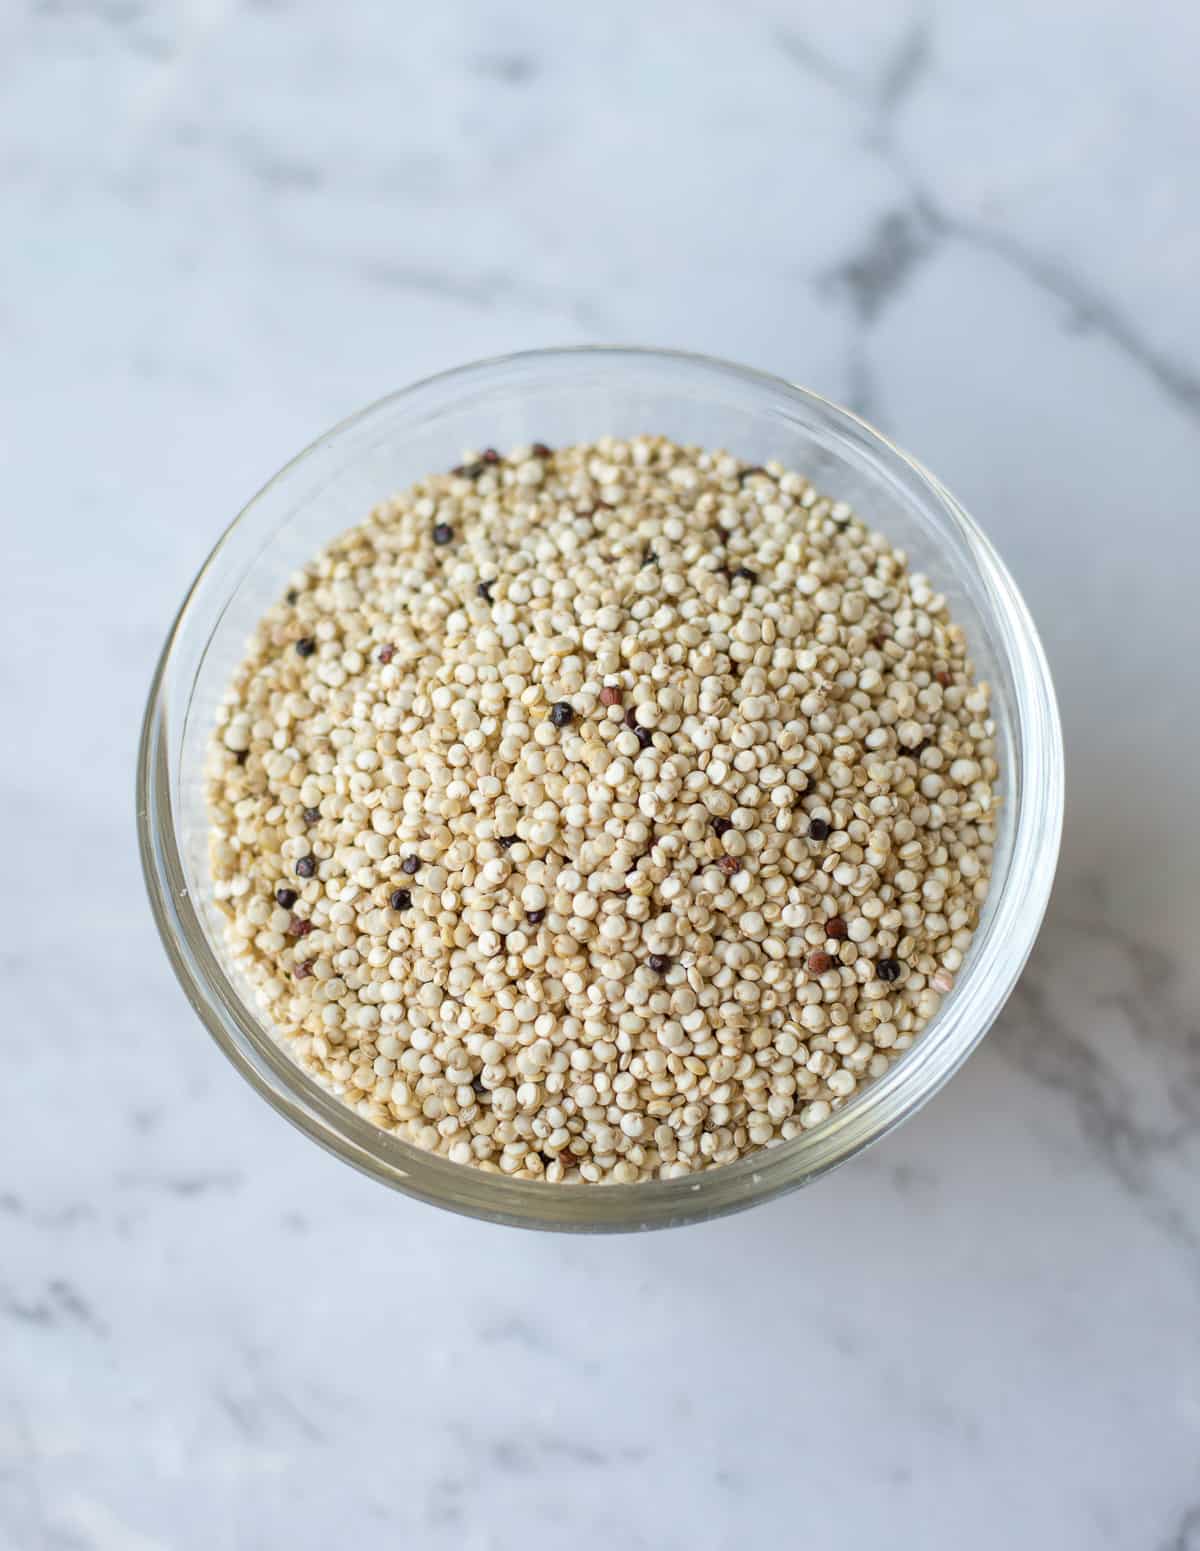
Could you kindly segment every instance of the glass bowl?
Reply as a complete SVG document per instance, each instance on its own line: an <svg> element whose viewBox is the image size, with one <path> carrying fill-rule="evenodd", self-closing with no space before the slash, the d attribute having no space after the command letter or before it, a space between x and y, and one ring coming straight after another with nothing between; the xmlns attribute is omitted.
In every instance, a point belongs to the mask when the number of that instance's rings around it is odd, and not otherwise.
<svg viewBox="0 0 1200 1551"><path fill-rule="evenodd" d="M698 355L638 349L574 348L528 352L465 366L403 389L368 407L322 436L273 478L227 529L194 582L171 629L151 687L139 752L137 806L141 854L153 911L171 962L196 1012L234 1065L271 1104L313 1139L381 1182L443 1207L516 1226L599 1231L678 1225L756 1204L818 1178L891 1130L940 1088L981 1040L1012 990L1035 940L1051 890L1064 808L1061 734L1047 664L1023 600L987 538L936 479L854 415L784 380ZM430 470L454 466L465 448L544 441L552 445L647 432L731 452L759 464L775 457L890 536L947 596L980 675L992 683L1003 796L991 887L972 948L942 1009L908 1052L820 1127L729 1165L681 1178L628 1185L549 1184L486 1173L425 1152L368 1123L309 1078L263 1025L230 962L208 879L204 762L216 707L257 619L285 588L288 576L337 533L362 520L377 502Z"/></svg>

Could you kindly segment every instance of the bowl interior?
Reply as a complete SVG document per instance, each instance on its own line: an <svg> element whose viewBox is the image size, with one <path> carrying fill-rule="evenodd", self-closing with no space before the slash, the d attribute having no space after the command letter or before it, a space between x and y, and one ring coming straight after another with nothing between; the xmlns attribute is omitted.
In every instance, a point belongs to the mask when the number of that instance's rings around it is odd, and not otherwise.
<svg viewBox="0 0 1200 1551"><path fill-rule="evenodd" d="M533 1224L582 1227L654 1225L731 1209L810 1178L865 1145L927 1097L968 1053L998 1011L1033 940L1048 893L1058 835L1036 876L1014 885L1014 863L1029 867L1033 837L1022 826L1030 783L1054 786L1056 763L1041 723L1056 731L1045 664L1019 597L987 543L939 485L856 418L801 389L720 363L652 352L577 350L533 353L451 372L377 403L321 438L260 491L217 547L185 605L163 661L147 727L148 823L154 828L147 871L171 897L156 901L164 934L195 1005L225 1048L271 1100L325 1144L392 1184L458 1209ZM597 1188L505 1180L434 1158L363 1122L294 1065L262 1025L225 948L222 918L209 899L204 767L215 712L257 619L287 586L289 575L334 535L363 520L373 505L429 471L453 466L467 449L542 441L552 445L648 432L728 451L758 463L777 458L889 536L948 599L954 619L966 630L976 671L992 685L1003 798L991 892L958 988L912 1050L821 1128L737 1164L681 1180ZM1053 791L1043 821L1054 823Z"/></svg>

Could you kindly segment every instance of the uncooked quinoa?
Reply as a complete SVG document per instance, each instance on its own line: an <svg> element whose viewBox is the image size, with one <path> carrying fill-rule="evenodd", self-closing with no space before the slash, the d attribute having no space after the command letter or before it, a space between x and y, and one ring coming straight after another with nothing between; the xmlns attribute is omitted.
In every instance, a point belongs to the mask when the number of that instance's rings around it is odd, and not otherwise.
<svg viewBox="0 0 1200 1551"><path fill-rule="evenodd" d="M886 539L799 474L650 436L560 448L489 449L387 501L312 560L261 622L221 708L210 773L213 876L234 954L274 1032L304 1069L369 1121L456 1162L527 1179L630 1183L718 1166L819 1125L907 1049L953 987L986 893L994 840L997 766L989 700L943 598Z"/></svg>

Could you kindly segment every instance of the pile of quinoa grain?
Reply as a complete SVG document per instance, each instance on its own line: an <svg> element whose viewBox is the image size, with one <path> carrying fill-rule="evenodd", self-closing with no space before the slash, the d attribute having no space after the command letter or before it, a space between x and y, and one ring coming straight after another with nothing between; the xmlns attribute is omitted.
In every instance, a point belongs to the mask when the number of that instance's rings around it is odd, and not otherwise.
<svg viewBox="0 0 1200 1551"><path fill-rule="evenodd" d="M994 723L944 599L888 542L795 473L648 436L572 447L487 451L385 503L315 558L261 622L221 709L209 777L214 884L234 952L271 1027L303 1068L371 1122L456 1162L530 1179L628 1183L719 1166L820 1124L908 1048L954 984L988 885L997 804Z"/></svg>

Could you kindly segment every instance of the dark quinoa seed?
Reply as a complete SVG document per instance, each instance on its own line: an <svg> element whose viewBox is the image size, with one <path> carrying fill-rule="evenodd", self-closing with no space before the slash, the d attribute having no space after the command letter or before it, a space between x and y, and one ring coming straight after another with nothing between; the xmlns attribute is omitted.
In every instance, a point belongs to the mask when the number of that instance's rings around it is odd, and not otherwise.
<svg viewBox="0 0 1200 1551"><path fill-rule="evenodd" d="M486 464L497 464L500 460L500 455L496 449L491 447L484 449L481 455L481 461Z"/></svg>
<svg viewBox="0 0 1200 1551"><path fill-rule="evenodd" d="M895 982L901 975L901 964L896 959L884 958L877 962L877 974L879 979L885 982Z"/></svg>
<svg viewBox="0 0 1200 1551"><path fill-rule="evenodd" d="M635 707L631 707L626 710L624 721L631 730L638 730L639 724L637 720Z"/></svg>
<svg viewBox="0 0 1200 1551"><path fill-rule="evenodd" d="M553 456L552 449L542 442L533 443L530 450L533 457L541 459L546 459Z"/></svg>
<svg viewBox="0 0 1200 1551"><path fill-rule="evenodd" d="M312 656L316 650L316 643L314 639L310 637L305 637L295 641L295 650L300 657L305 658Z"/></svg>
<svg viewBox="0 0 1200 1551"><path fill-rule="evenodd" d="M515 833L510 835L498 837L499 843L503 849L507 850L518 843L520 837Z"/></svg>
<svg viewBox="0 0 1200 1551"><path fill-rule="evenodd" d="M819 818L813 818L810 822L808 830L808 836L815 841L820 842L828 838L831 828L827 822Z"/></svg>
<svg viewBox="0 0 1200 1551"><path fill-rule="evenodd" d="M287 927L287 935L299 938L306 936L314 929L312 921L303 917L294 916Z"/></svg>
<svg viewBox="0 0 1200 1551"><path fill-rule="evenodd" d="M395 646L390 644L386 644L378 650L377 657L379 662L386 665L391 662L395 654Z"/></svg>
<svg viewBox="0 0 1200 1551"><path fill-rule="evenodd" d="M275 899L279 906L286 910L290 910L299 897L296 891L287 887L280 887L275 892Z"/></svg>
<svg viewBox="0 0 1200 1551"><path fill-rule="evenodd" d="M644 749L650 747L653 742L653 733L650 729L639 727L636 730L636 736L640 746Z"/></svg>
<svg viewBox="0 0 1200 1551"><path fill-rule="evenodd" d="M728 833L733 826L731 821L727 818L718 817L712 821L712 827L716 835L720 837Z"/></svg>
<svg viewBox="0 0 1200 1551"><path fill-rule="evenodd" d="M293 606L297 603L299 595L297 590L293 588L288 590L286 594L286 601L289 606Z"/></svg>
<svg viewBox="0 0 1200 1551"><path fill-rule="evenodd" d="M457 466L451 472L456 476L473 480L479 477L484 470L485 466L482 460L478 460L471 463Z"/></svg>
<svg viewBox="0 0 1200 1551"><path fill-rule="evenodd" d="M491 589L494 585L494 580L480 581L477 585L477 595L489 603L493 602Z"/></svg>
<svg viewBox="0 0 1200 1551"><path fill-rule="evenodd" d="M397 889L389 897L390 908L396 911L404 911L410 909L412 905L412 895L409 889Z"/></svg>
<svg viewBox="0 0 1200 1551"><path fill-rule="evenodd" d="M311 853L298 859L295 866L297 876L307 879L315 876L317 869L316 859Z"/></svg>
<svg viewBox="0 0 1200 1551"><path fill-rule="evenodd" d="M574 711L571 705L565 701L560 701L553 705L550 712L550 719L555 727L564 728L570 724L573 719Z"/></svg>
<svg viewBox="0 0 1200 1551"><path fill-rule="evenodd" d="M488 1091L485 1085L481 1074L477 1073L472 1077L471 1085L473 1090L477 1096L482 1096Z"/></svg>
<svg viewBox="0 0 1200 1551"><path fill-rule="evenodd" d="M546 912L545 908L528 911L526 914L526 920L533 925L538 925L545 919Z"/></svg>
<svg viewBox="0 0 1200 1551"><path fill-rule="evenodd" d="M419 871L421 864L419 856L415 854L411 854L404 859L401 864L401 871L408 876L413 876Z"/></svg>
<svg viewBox="0 0 1200 1551"><path fill-rule="evenodd" d="M752 585L758 582L758 574L751 569L745 566L739 566L732 574L732 579L749 581Z"/></svg>
<svg viewBox="0 0 1200 1551"><path fill-rule="evenodd" d="M721 857L718 862L718 866L722 872L728 876L732 876L741 869L741 862L736 858L727 854Z"/></svg>
<svg viewBox="0 0 1200 1551"><path fill-rule="evenodd" d="M649 969L657 973L663 973L670 967L671 961L667 956L660 954L650 954L647 961Z"/></svg>
<svg viewBox="0 0 1200 1551"><path fill-rule="evenodd" d="M294 976L298 981L307 978L313 974L313 961L303 961L295 966L294 972Z"/></svg>
<svg viewBox="0 0 1200 1551"><path fill-rule="evenodd" d="M658 557L652 546L647 544L644 549L641 563L642 567L651 564L658 564Z"/></svg>
<svg viewBox="0 0 1200 1551"><path fill-rule="evenodd" d="M454 529L448 523L438 523L433 527L432 536L434 544L438 546L444 546L450 544L454 538Z"/></svg>
<svg viewBox="0 0 1200 1551"><path fill-rule="evenodd" d="M320 817L320 810L316 807L306 807L302 813L302 818L305 823L310 825L319 821Z"/></svg>
<svg viewBox="0 0 1200 1551"><path fill-rule="evenodd" d="M825 926L827 936L835 940L843 940L847 938L848 932L847 924L842 917L836 915L827 919Z"/></svg>

